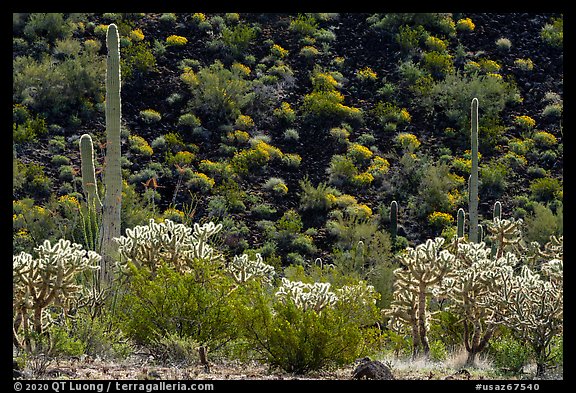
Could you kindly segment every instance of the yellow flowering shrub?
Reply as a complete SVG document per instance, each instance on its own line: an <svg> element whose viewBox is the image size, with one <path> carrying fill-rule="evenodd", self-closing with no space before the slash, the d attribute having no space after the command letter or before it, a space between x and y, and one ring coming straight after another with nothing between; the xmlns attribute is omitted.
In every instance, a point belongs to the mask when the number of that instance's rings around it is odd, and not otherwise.
<svg viewBox="0 0 576 393"><path fill-rule="evenodd" d="M175 35L171 35L166 38L166 41L167 45L172 46L182 46L184 45L188 42L187 38L181 36Z"/></svg>
<svg viewBox="0 0 576 393"><path fill-rule="evenodd" d="M238 129L242 130L246 130L254 127L255 124L253 119L250 116L246 115L239 115L235 121L235 125Z"/></svg>
<svg viewBox="0 0 576 393"><path fill-rule="evenodd" d="M533 136L533 140L540 146L549 148L555 146L558 142L556 137L552 134L548 132L544 131L537 131Z"/></svg>
<svg viewBox="0 0 576 393"><path fill-rule="evenodd" d="M416 150L421 144L421 143L415 135L406 132L402 132L395 137L395 141L398 146L402 149L406 151L412 152Z"/></svg>
<svg viewBox="0 0 576 393"><path fill-rule="evenodd" d="M382 179L389 172L390 166L389 161L384 158L379 156L375 156L372 161L367 171L372 174L375 179Z"/></svg>
<svg viewBox="0 0 576 393"><path fill-rule="evenodd" d="M445 41L439 38L432 36L428 36L428 37L425 42L425 44L429 50L440 52L442 52L446 51L447 47L447 45Z"/></svg>
<svg viewBox="0 0 576 393"><path fill-rule="evenodd" d="M373 71L370 67L367 66L363 68L356 71L356 76L359 80L364 81L369 81L367 80L375 81L377 78L377 73Z"/></svg>
<svg viewBox="0 0 576 393"><path fill-rule="evenodd" d="M348 148L347 153L355 162L360 164L372 158L373 154L371 150L364 146L358 143L351 143Z"/></svg>
<svg viewBox="0 0 576 393"><path fill-rule="evenodd" d="M516 124L523 129L528 130L532 129L536 124L535 120L529 116L525 115L521 115L519 116L515 116L514 121L515 125Z"/></svg>
<svg viewBox="0 0 576 393"><path fill-rule="evenodd" d="M233 143L241 145L245 144L249 141L250 137L249 133L245 131L239 130L234 130L236 131L232 131L227 134L227 140L231 143Z"/></svg>
<svg viewBox="0 0 576 393"><path fill-rule="evenodd" d="M487 73L496 73L500 71L501 67L496 61L488 59L481 59L477 62L480 66L481 70Z"/></svg>
<svg viewBox="0 0 576 393"><path fill-rule="evenodd" d="M431 226L438 228L443 228L447 226L453 224L454 220L453 216L447 213L439 212L432 212L428 217L428 221Z"/></svg>
<svg viewBox="0 0 576 393"><path fill-rule="evenodd" d="M366 187L370 185L374 180L374 176L370 173L368 172L364 172L353 176L351 180L352 184L353 184L358 187Z"/></svg>
<svg viewBox="0 0 576 393"><path fill-rule="evenodd" d="M289 52L289 51L285 49L279 45L278 44L274 44L271 48L270 51L272 55L280 59L281 59L287 56Z"/></svg>
<svg viewBox="0 0 576 393"><path fill-rule="evenodd" d="M463 19L459 19L456 23L456 29L459 31L466 31L470 32L474 30L475 29L475 25L471 19L469 18L461 18Z"/></svg>
<svg viewBox="0 0 576 393"><path fill-rule="evenodd" d="M130 32L130 39L135 42L138 42L143 40L144 39L144 35L141 29L135 29Z"/></svg>
<svg viewBox="0 0 576 393"><path fill-rule="evenodd" d="M197 191L206 192L213 188L215 184L215 180L212 178L201 172L193 172L191 177L186 183L187 186Z"/></svg>
<svg viewBox="0 0 576 393"><path fill-rule="evenodd" d="M232 72L240 76L245 77L249 76L251 72L251 69L247 66L243 64L236 62L232 64L230 68Z"/></svg>

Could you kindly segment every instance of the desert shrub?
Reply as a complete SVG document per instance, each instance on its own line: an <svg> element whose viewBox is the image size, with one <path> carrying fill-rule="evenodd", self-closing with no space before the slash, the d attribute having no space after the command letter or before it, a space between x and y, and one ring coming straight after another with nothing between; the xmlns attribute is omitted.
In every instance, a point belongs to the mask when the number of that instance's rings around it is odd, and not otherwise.
<svg viewBox="0 0 576 393"><path fill-rule="evenodd" d="M509 51L512 45L510 39L509 39L505 37L501 37L497 39L495 43L497 48L504 51Z"/></svg>
<svg viewBox="0 0 576 393"><path fill-rule="evenodd" d="M552 18L551 21L543 26L540 32L540 36L541 40L552 47L562 48L563 44L563 17L558 17L556 18Z"/></svg>
<svg viewBox="0 0 576 393"><path fill-rule="evenodd" d="M375 322L377 314L375 304L377 296L371 287L362 282L355 282L348 285L332 285L328 282L319 282L311 283L308 277L305 282L283 278L279 286L272 292L261 287L254 288L251 295L246 297L248 302L237 307L237 318L244 336L252 348L273 368L279 368L287 372L302 374L348 363L365 352L364 341L370 330L361 328ZM296 292L296 288L301 288L301 296Z"/></svg>
<svg viewBox="0 0 576 393"><path fill-rule="evenodd" d="M250 104L254 98L254 93L250 91L250 81L244 79L242 74L235 73L230 70L225 68L221 62L217 60L211 65L201 69L196 73L190 69L184 72L181 76L182 80L189 86L192 94L192 98L189 102L190 107L200 116L205 116L213 122L232 121L240 115L243 108Z"/></svg>
<svg viewBox="0 0 576 393"><path fill-rule="evenodd" d="M552 134L548 132L544 131L537 131L539 132L535 132L532 138L537 146L546 148L550 148L556 146L558 142L556 137Z"/></svg>
<svg viewBox="0 0 576 393"><path fill-rule="evenodd" d="M70 37L73 31L73 25L65 18L63 13L31 13L29 16L23 29L23 33L28 39L35 40L39 38L44 38L53 43L58 39L62 39Z"/></svg>
<svg viewBox="0 0 576 393"><path fill-rule="evenodd" d="M488 119L497 118L508 103L513 102L519 97L518 89L514 84L487 76L474 74L466 75L458 71L447 75L444 79L433 84L429 92L424 93L421 100L424 108L430 111L435 105L441 109L450 121L459 126L463 130L470 130L470 97L477 97L482 109L482 115L480 119L480 127L482 127Z"/></svg>
<svg viewBox="0 0 576 393"><path fill-rule="evenodd" d="M245 55L254 39L257 37L257 29L244 23L240 23L232 27L226 26L222 31L221 39L225 49L235 58Z"/></svg>
<svg viewBox="0 0 576 393"><path fill-rule="evenodd" d="M147 73L156 69L156 59L151 49L149 43L145 41L141 41L128 46L122 49L122 54L120 59L122 74L122 78L128 80Z"/></svg>
<svg viewBox="0 0 576 393"><path fill-rule="evenodd" d="M483 165L479 168L479 172L481 181L480 188L480 192L488 197L498 198L505 192L507 185L508 170L507 166L499 162L494 162L488 165Z"/></svg>
<svg viewBox="0 0 576 393"><path fill-rule="evenodd" d="M423 68L427 70L437 79L441 79L448 74L452 73L454 69L453 59L451 55L435 51L431 51L429 52L425 52L422 56L422 61Z"/></svg>
<svg viewBox="0 0 576 393"><path fill-rule="evenodd" d="M394 139L395 143L405 152L413 153L421 144L417 137L413 134L405 132L397 134Z"/></svg>
<svg viewBox="0 0 576 393"><path fill-rule="evenodd" d="M457 31L462 32L470 32L474 30L475 29L475 25L471 19L469 18L462 18L457 21L455 26Z"/></svg>
<svg viewBox="0 0 576 393"><path fill-rule="evenodd" d="M137 135L129 135L129 148L132 153L145 157L149 157L153 155L153 150L146 140L142 137Z"/></svg>
<svg viewBox="0 0 576 393"><path fill-rule="evenodd" d="M293 18L290 22L289 26L289 30L303 36L312 36L316 31L318 27L318 23L314 17L315 16L304 14L300 14Z"/></svg>
<svg viewBox="0 0 576 393"><path fill-rule="evenodd" d="M140 111L140 116L144 122L149 123L155 123L161 120L162 118L161 114L157 111L149 108L150 109L145 109Z"/></svg>
<svg viewBox="0 0 576 393"><path fill-rule="evenodd" d="M514 61L514 65L519 69L523 71L532 71L534 67L534 64L532 60L528 58L529 59L517 59Z"/></svg>
<svg viewBox="0 0 576 393"><path fill-rule="evenodd" d="M490 345L488 351L488 355L496 368L502 371L506 374L519 374L531 359L532 355L530 347L516 338L508 331L495 338L490 341Z"/></svg>
<svg viewBox="0 0 576 393"><path fill-rule="evenodd" d="M540 203L534 203L532 206L533 212L524 217L524 231L526 241L535 241L543 246L547 243L552 235L558 236L562 234L562 207L555 213L547 206Z"/></svg>
<svg viewBox="0 0 576 393"><path fill-rule="evenodd" d="M233 316L233 302L231 296L232 278L221 273L221 266L212 261L197 259L191 272L184 273L176 271L165 263L160 264L154 276L145 268L137 269L133 266L130 271L130 281L125 293L120 300L119 313L120 323L127 335L137 343L153 349L162 344L163 338L172 336L181 339L194 340L209 346L214 349L236 336L236 331Z"/></svg>
<svg viewBox="0 0 576 393"><path fill-rule="evenodd" d="M555 198L559 198L562 192L562 184L558 179L554 178L539 178L541 179L536 179L531 182L530 187L531 194L534 199L539 202L549 202L555 199Z"/></svg>
<svg viewBox="0 0 576 393"><path fill-rule="evenodd" d="M177 47L186 45L188 41L187 38L181 36L175 35L171 35L166 38L166 44L170 46L175 46Z"/></svg>
<svg viewBox="0 0 576 393"><path fill-rule="evenodd" d="M327 211L334 205L337 196L341 194L338 190L322 182L315 187L307 177L299 182L301 188L300 197L299 208L304 211Z"/></svg>
<svg viewBox="0 0 576 393"><path fill-rule="evenodd" d="M288 188L283 179L276 177L271 177L262 185L263 189L264 189L276 195L284 195L288 192Z"/></svg>

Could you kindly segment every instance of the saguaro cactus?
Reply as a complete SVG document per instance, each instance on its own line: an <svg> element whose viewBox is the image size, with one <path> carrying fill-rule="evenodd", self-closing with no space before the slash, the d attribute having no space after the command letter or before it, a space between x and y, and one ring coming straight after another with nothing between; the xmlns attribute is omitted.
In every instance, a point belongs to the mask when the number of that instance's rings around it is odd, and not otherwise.
<svg viewBox="0 0 576 393"><path fill-rule="evenodd" d="M395 240L397 236L398 214L398 204L394 199L391 203L390 210L390 221L391 235L393 240Z"/></svg>
<svg viewBox="0 0 576 393"><path fill-rule="evenodd" d="M469 241L475 243L479 241L478 234L478 98L473 98L471 106L471 160L472 162L470 179L469 184L469 214L470 218Z"/></svg>
<svg viewBox="0 0 576 393"><path fill-rule="evenodd" d="M119 36L116 24L110 24L107 31L106 39L108 51L106 77L106 104L105 108L106 126L106 136L107 140L106 149L104 180L106 191L104 200L102 222L100 235L101 241L101 280L111 281L111 274L112 256L114 252L114 238L121 236L121 200L122 182L120 160L121 156L120 139L121 105L120 91L121 87L119 41Z"/></svg>
<svg viewBox="0 0 576 393"><path fill-rule="evenodd" d="M457 216L457 237L460 238L464 237L465 215L465 211L461 207L458 211Z"/></svg>

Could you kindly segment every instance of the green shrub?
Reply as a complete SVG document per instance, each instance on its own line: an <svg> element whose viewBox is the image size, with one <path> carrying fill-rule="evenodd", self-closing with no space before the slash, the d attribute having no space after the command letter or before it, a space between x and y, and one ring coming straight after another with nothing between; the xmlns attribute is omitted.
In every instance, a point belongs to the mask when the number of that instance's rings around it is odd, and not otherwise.
<svg viewBox="0 0 576 393"><path fill-rule="evenodd" d="M141 345L154 347L162 343L163 338L172 336L194 340L215 348L236 336L236 331L232 312L234 303L231 296L232 278L221 273L222 266L207 260L196 260L193 270L187 273L177 272L163 262L156 270L156 274L152 275L147 269L131 269L130 281L125 295L121 297L119 311L123 328L127 335Z"/></svg>
<svg viewBox="0 0 576 393"><path fill-rule="evenodd" d="M554 178L540 178L532 181L530 185L530 189L532 196L536 201L541 202L549 202L555 199L560 197L562 192L562 184L558 179Z"/></svg>
<svg viewBox="0 0 576 393"><path fill-rule="evenodd" d="M260 287L252 287L249 296L245 296L247 302L237 307L237 320L248 343L272 368L278 368L291 373L302 374L334 366L340 366L349 363L365 352L364 340L371 330L361 328L375 322L377 314L375 304L377 296L372 289L363 282L356 282L348 286L325 283L310 283L310 277L305 282L289 280L284 278L273 294ZM290 290L296 286L301 287L304 293L311 293L310 297L311 303Z"/></svg>
<svg viewBox="0 0 576 393"><path fill-rule="evenodd" d="M509 374L519 374L531 358L531 351L529 346L515 338L510 333L500 336L491 340L488 353L495 367Z"/></svg>

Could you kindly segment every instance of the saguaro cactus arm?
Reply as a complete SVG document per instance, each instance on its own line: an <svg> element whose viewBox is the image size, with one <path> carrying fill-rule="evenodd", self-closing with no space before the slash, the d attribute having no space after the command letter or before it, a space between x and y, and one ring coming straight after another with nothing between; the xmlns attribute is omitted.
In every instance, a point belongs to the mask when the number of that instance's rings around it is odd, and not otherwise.
<svg viewBox="0 0 576 393"><path fill-rule="evenodd" d="M91 208L102 209L102 203L98 194L95 173L94 157L92 139L89 134L83 134L80 139L81 166L82 184L88 204Z"/></svg>

